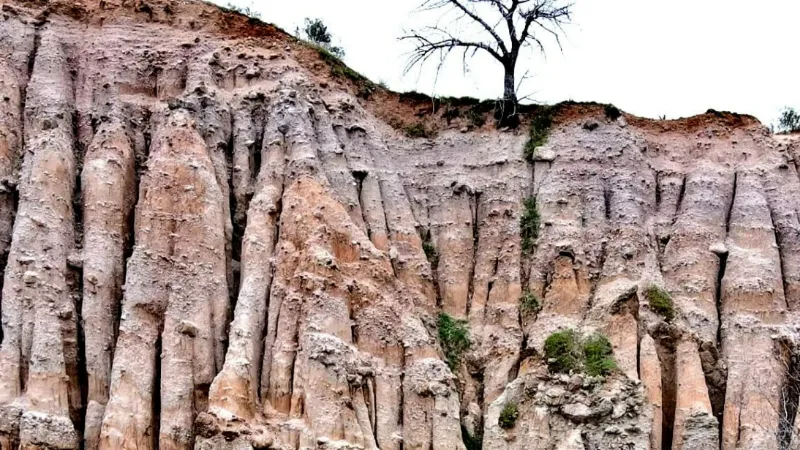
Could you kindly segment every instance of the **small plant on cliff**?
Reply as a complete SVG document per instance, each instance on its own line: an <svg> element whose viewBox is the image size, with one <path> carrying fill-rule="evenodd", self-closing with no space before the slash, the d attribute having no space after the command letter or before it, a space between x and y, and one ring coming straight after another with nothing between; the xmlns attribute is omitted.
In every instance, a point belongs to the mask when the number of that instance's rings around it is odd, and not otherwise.
<svg viewBox="0 0 800 450"><path fill-rule="evenodd" d="M553 117L559 105L544 107L538 111L531 121L529 131L529 138L525 146L524 153L525 159L529 162L533 163L535 157L536 149L546 143L553 123Z"/></svg>
<svg viewBox="0 0 800 450"><path fill-rule="evenodd" d="M554 373L567 373L580 368L581 356L579 349L579 340L576 334L573 330L564 330L552 334L545 340L544 350L549 370Z"/></svg>
<svg viewBox="0 0 800 450"><path fill-rule="evenodd" d="M613 121L617 120L622 114L620 110L615 106L611 104L607 104L604 108L604 111L607 118Z"/></svg>
<svg viewBox="0 0 800 450"><path fill-rule="evenodd" d="M512 402L507 402L504 406L500 414L498 421L499 426L505 429L509 429L514 427L519 414L517 404Z"/></svg>
<svg viewBox="0 0 800 450"><path fill-rule="evenodd" d="M345 52L343 48L335 45L333 45L333 38L326 25L319 18L315 19L305 18L303 30L297 29L295 33L299 36L303 36L309 42L328 51L330 53L340 59L345 57Z"/></svg>
<svg viewBox="0 0 800 450"><path fill-rule="evenodd" d="M523 253L526 254L530 253L533 249L535 242L539 235L540 221L540 216L535 198L527 198L524 202L524 209L523 214L520 220L521 246Z"/></svg>
<svg viewBox="0 0 800 450"><path fill-rule="evenodd" d="M541 306L537 297L529 290L525 290L520 300L520 310L523 316L525 317L537 314L540 310Z"/></svg>
<svg viewBox="0 0 800 450"><path fill-rule="evenodd" d="M438 263L438 253L435 248L429 237L425 238L422 243L422 247L426 257L432 266L436 266Z"/></svg>
<svg viewBox="0 0 800 450"><path fill-rule="evenodd" d="M605 335L599 333L587 338L583 344L583 352L585 360L585 369L586 373L592 376L604 376L609 374L618 367L613 357L613 348Z"/></svg>
<svg viewBox="0 0 800 450"><path fill-rule="evenodd" d="M440 313L438 317L438 329L439 339L447 361L447 363L451 370L455 370L459 364L464 353L469 350L471 344L466 321L455 319L444 313Z"/></svg>
<svg viewBox="0 0 800 450"><path fill-rule="evenodd" d="M544 348L549 370L554 373L565 373L582 371L592 376L604 376L610 374L617 366L613 356L613 349L606 336L600 333L595 334L585 339L581 339L574 330L564 330L552 334L546 339Z"/></svg>
<svg viewBox="0 0 800 450"><path fill-rule="evenodd" d="M651 309L655 312L663 317L668 322L672 321L675 315L674 306L671 298L669 294L658 286L649 286L645 292L647 298Z"/></svg>

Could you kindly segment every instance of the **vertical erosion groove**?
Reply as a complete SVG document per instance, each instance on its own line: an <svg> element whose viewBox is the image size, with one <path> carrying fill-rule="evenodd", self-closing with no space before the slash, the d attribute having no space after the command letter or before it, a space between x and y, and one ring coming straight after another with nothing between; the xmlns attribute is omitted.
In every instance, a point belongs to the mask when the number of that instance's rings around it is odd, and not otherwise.
<svg viewBox="0 0 800 450"><path fill-rule="evenodd" d="M473 245L473 251L468 279L468 290L466 308L466 316L469 317L471 311L475 286L474 285L474 280L478 255L478 251L480 236L480 227L479 223L480 217L480 210L481 192L470 193L470 202L472 229ZM489 292L492 290L490 284ZM487 292L487 299L490 297ZM486 308L483 310L485 315ZM496 273L496 264L495 271Z"/></svg>
<svg viewBox="0 0 800 450"><path fill-rule="evenodd" d="M716 343L717 349L721 349L723 322L723 285L725 274L727 267L728 253L727 249L717 254L719 260L716 284L715 299L717 314L717 328ZM736 199L738 184L738 173L734 173L733 189L725 218L725 227L726 239L730 233L731 219L734 206Z"/></svg>
<svg viewBox="0 0 800 450"><path fill-rule="evenodd" d="M775 213L771 207L770 210L770 217L779 259L778 268L780 272L780 276L784 297L784 305L788 311L792 309L789 303L789 286L786 277L786 272L787 268L783 265L787 264L783 253L786 246L782 239L783 234L777 225L775 218Z"/></svg>
<svg viewBox="0 0 800 450"><path fill-rule="evenodd" d="M727 266L728 257L729 255L727 251L717 255L719 260L717 277L716 281L715 300L717 312L718 326L716 340L716 345L719 350L722 340L723 318L722 310L723 312L722 296L723 282Z"/></svg>
<svg viewBox="0 0 800 450"><path fill-rule="evenodd" d="M603 189L604 211L606 220L611 220L611 197L612 193L608 186L604 185Z"/></svg>
<svg viewBox="0 0 800 450"><path fill-rule="evenodd" d="M668 330L658 330L662 333L654 337L656 342L656 350L661 366L662 408L663 413L662 432L662 449L672 449L673 433L677 400L677 386L675 346L675 340L668 334Z"/></svg>
<svg viewBox="0 0 800 450"><path fill-rule="evenodd" d="M161 365L162 355L162 350L163 322L159 327L156 337L155 346L155 359L154 376L152 386L152 409L151 413L152 441L152 449L158 449L161 423L161 401L162 369Z"/></svg>
<svg viewBox="0 0 800 450"><path fill-rule="evenodd" d="M673 217L673 224L677 219L680 212L682 208L686 190L688 176L684 175L682 181L676 205L675 213Z"/></svg>
<svg viewBox="0 0 800 450"><path fill-rule="evenodd" d="M655 202L656 200L655 208L657 212L660 207L662 199L661 198L662 194L660 181L661 177L661 172L656 170L654 175L655 185Z"/></svg>
<svg viewBox="0 0 800 450"><path fill-rule="evenodd" d="M381 205L381 209L383 213L384 223L390 248L391 248L392 242L398 238L396 234L392 232L392 228L390 226L389 213L387 209L387 203L385 199L386 191L385 183L380 181L379 181L378 185L380 193ZM399 276L397 259L390 256L389 260L394 277L399 279Z"/></svg>
<svg viewBox="0 0 800 450"><path fill-rule="evenodd" d="M363 221L366 228L366 233L368 238L372 239L372 234L369 221L367 215L367 210L365 207L365 201L363 197L363 184L368 175L368 172L361 170L353 170L351 173L356 184L356 192Z"/></svg>
<svg viewBox="0 0 800 450"><path fill-rule="evenodd" d="M732 213L736 197L738 184L738 173L734 173L733 191L727 212L725 221L726 225L726 235L730 233L730 226Z"/></svg>
<svg viewBox="0 0 800 450"><path fill-rule="evenodd" d="M67 257L67 281L74 303L77 353L75 361L74 376L78 384L75 388L79 393L77 416L72 419L79 434L84 431L88 392L88 378L86 360L85 335L85 325L83 317L83 263L75 255L82 251L84 240L84 210L82 186L82 174L84 159L84 145L80 138L79 111L72 110L72 147L74 154L74 181L72 197L74 252ZM69 72L71 79L73 109L74 107L78 97L79 84L78 69L79 63L71 56L68 60L73 68Z"/></svg>

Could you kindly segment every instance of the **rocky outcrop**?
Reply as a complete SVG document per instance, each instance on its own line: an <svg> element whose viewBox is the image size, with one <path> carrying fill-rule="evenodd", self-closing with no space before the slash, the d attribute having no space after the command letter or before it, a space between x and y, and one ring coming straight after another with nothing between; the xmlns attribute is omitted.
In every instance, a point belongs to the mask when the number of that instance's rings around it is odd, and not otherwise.
<svg viewBox="0 0 800 450"><path fill-rule="evenodd" d="M800 383L797 315L800 272L798 141L792 136L774 137L752 117L714 112L674 122L607 116L598 104L562 104L555 111L547 143L525 159L526 130L470 129L469 119L369 86L274 27L198 2L50 1L0 0L0 261L3 271L0 347L0 449L258 449L265 448L382 449L707 449L784 449L796 445ZM549 372L544 343L553 332L571 329L579 336L604 335L612 347L616 368L605 376ZM409 139L382 119L402 112L440 129L435 138ZM469 349L454 357L449 335L437 329L443 317L469 333Z"/></svg>

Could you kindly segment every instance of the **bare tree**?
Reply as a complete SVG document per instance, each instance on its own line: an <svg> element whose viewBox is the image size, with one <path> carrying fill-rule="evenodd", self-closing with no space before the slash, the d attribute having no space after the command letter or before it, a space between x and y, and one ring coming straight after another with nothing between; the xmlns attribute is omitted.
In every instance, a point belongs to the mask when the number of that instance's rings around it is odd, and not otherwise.
<svg viewBox="0 0 800 450"><path fill-rule="evenodd" d="M414 41L415 48L409 59L406 72L419 65L423 65L432 58L438 59L439 68L449 54L461 52L463 69L467 71L467 61L480 51L487 53L503 65L504 72L504 104L516 107L517 101L516 68L522 49L533 48L545 52L544 38L553 38L560 49L565 24L570 22L573 3L559 0L425 0L420 9L424 11L442 11L442 16L437 24L409 32L400 39ZM516 113L515 108L503 115L507 117ZM466 29L460 27L466 21Z"/></svg>

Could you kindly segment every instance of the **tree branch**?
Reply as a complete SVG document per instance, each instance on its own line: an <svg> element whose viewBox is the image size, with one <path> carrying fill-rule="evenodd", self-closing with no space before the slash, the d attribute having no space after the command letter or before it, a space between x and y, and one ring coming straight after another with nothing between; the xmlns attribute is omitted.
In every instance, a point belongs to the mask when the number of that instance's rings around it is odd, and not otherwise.
<svg viewBox="0 0 800 450"><path fill-rule="evenodd" d="M508 54L508 51L503 40L489 24L471 10L464 5L461 0L440 0L436 1L432 0L427 0L422 6L429 5L428 9L436 9L444 6L448 4L452 4L459 9L472 20L480 25L494 38L497 43L499 48L503 54Z"/></svg>
<svg viewBox="0 0 800 450"><path fill-rule="evenodd" d="M411 54L410 58L404 73L408 73L413 66L423 63L436 53L441 53L445 56L454 50L459 49L464 49L464 68L466 68L466 61L468 50L473 49L472 57L479 50L485 51L502 63L504 59L502 55L485 43L463 41L451 36L447 33L440 29L433 27L428 30L441 33L445 35L442 39L432 39L420 33L414 33L401 37L400 40L411 40L416 41L415 49Z"/></svg>

